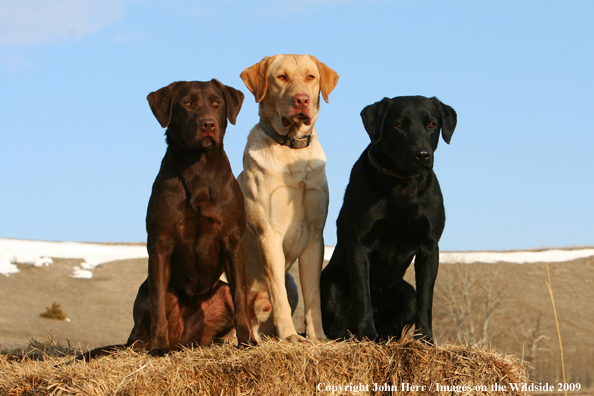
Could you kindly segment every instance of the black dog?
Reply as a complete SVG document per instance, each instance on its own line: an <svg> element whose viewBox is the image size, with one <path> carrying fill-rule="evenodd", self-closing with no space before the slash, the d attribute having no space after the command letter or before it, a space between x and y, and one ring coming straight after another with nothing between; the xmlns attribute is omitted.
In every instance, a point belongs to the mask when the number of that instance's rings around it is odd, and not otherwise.
<svg viewBox="0 0 594 396"><path fill-rule="evenodd" d="M330 261L321 276L322 313L324 330L330 338L348 338L351 331L358 339L384 339L401 336L404 328L414 323L418 337L433 343L432 324L432 310L433 290L438 270L439 256L438 242L445 224L445 213L441 191L436 177L432 169L434 152L437 147L441 129L443 139L449 143L457 122L456 112L436 98L415 97L386 98L363 109L361 116L371 142L353 167L337 223L337 245ZM402 277L415 257L416 291Z"/></svg>

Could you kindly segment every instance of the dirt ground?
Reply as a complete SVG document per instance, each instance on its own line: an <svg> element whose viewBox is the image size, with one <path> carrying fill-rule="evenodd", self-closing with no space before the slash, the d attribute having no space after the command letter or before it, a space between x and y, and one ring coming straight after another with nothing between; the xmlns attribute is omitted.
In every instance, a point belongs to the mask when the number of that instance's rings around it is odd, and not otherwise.
<svg viewBox="0 0 594 396"><path fill-rule="evenodd" d="M95 268L93 279L76 279L69 276L81 260L77 259L54 259L54 264L46 267L34 267L30 265L18 265L21 272L8 277L0 276L0 346L7 347L26 345L32 337L42 340L50 333L55 340L75 346L92 347L125 342L133 325L132 308L137 289L147 276L147 259L124 260L103 264ZM571 339L583 340L574 344L568 340L566 348L570 349L591 339L594 334L594 306L590 303L594 295L594 257L566 263L555 263L550 266L562 331ZM545 285L546 271L544 264L513 264L501 263L501 267L514 291L514 308L526 313L536 311L545 312L551 316L550 301ZM60 321L42 318L39 314L54 302L60 303L70 321ZM293 319L297 330L303 333L303 300L300 293L299 305ZM447 274L450 264L440 265L438 284L448 278ZM294 265L291 272L300 286L298 265ZM411 267L406 277L414 285L414 273ZM473 268L493 268L493 264L477 264Z"/></svg>
<svg viewBox="0 0 594 396"><path fill-rule="evenodd" d="M0 346L8 347L26 345L29 339L34 337L43 341L50 333L54 339L64 343L70 342L74 346L97 346L125 342L133 325L132 308L137 289L146 277L147 267L147 259L126 260L103 264L95 268L93 279L76 279L69 276L81 261L77 259L54 259L54 264L47 267L34 267L30 265L18 265L20 272L7 277L0 275ZM70 321L61 321L42 318L39 314L54 302L59 303Z"/></svg>
<svg viewBox="0 0 594 396"><path fill-rule="evenodd" d="M45 267L36 267L29 265L18 265L20 272L6 277L0 275L0 346L9 348L26 345L32 337L42 341L50 334L57 341L79 347L93 347L126 342L133 325L132 312L133 304L138 288L147 276L147 259L140 259L117 261L100 265L95 269L93 279L76 279L69 276L81 260L55 258L52 265ZM61 321L42 318L39 314L54 302L58 302L70 321ZM302 298L300 295L300 311L293 317L299 332L303 330ZM291 271L299 285L299 275L296 265Z"/></svg>

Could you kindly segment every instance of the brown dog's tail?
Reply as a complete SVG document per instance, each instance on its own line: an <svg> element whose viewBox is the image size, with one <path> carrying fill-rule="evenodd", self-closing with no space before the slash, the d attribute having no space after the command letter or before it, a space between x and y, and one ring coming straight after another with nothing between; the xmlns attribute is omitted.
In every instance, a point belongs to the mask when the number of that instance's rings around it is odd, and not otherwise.
<svg viewBox="0 0 594 396"><path fill-rule="evenodd" d="M136 342L131 344L120 344L112 345L101 347L96 348L86 352L77 354L74 360L83 360L87 362L93 359L115 353L115 352L122 351L127 349L131 349L135 351L141 351L145 350L149 343Z"/></svg>

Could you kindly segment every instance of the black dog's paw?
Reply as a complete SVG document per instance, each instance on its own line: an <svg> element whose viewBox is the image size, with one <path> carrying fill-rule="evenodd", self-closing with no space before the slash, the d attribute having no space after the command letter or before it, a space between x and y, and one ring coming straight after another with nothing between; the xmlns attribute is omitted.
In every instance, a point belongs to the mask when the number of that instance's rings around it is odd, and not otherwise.
<svg viewBox="0 0 594 396"><path fill-rule="evenodd" d="M420 333L416 333L414 336L415 339L420 341L430 346L435 346L435 343L433 338L432 335L429 335Z"/></svg>
<svg viewBox="0 0 594 396"><path fill-rule="evenodd" d="M376 340L378 338L378 334L376 329L373 323L362 326L355 332L356 338L360 341L367 340L365 339L372 341Z"/></svg>

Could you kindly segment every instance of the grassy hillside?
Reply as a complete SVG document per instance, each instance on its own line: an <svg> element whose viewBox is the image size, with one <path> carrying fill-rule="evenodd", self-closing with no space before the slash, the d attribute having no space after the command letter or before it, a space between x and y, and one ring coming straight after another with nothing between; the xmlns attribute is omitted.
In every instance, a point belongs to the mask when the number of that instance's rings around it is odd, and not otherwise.
<svg viewBox="0 0 594 396"><path fill-rule="evenodd" d="M530 378L537 381L562 382L557 334L547 287L545 263L529 264L477 264L444 264L440 267L435 295L434 328L438 343L443 345L449 342L472 345L485 339L487 347L532 363L533 368L529 369ZM39 268L19 264L21 272L8 277L0 277L0 346L7 348L26 346L32 336L43 342L50 332L54 340L78 348L90 347L125 342L132 327L132 305L138 287L146 275L147 260L128 260L104 264L95 269L93 279L73 279L68 276L79 260L57 259L52 266ZM594 374L594 304L594 257L565 263L549 264L564 348L568 382L579 382L584 387L592 386ZM59 303L71 322L45 319L38 315L55 302ZM294 318L297 327L302 329L302 314L298 311ZM406 275L409 280L415 279L412 271ZM298 280L297 267L292 270Z"/></svg>

